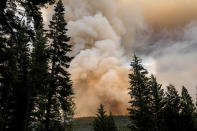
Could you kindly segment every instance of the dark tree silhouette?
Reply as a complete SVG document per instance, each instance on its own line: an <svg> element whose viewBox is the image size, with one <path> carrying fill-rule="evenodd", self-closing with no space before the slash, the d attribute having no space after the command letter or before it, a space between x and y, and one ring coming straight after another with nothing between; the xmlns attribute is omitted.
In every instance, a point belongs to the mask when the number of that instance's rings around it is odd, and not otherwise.
<svg viewBox="0 0 197 131"><path fill-rule="evenodd" d="M165 105L164 96L165 98L164 91L161 87L162 87L162 85L157 83L156 77L153 75L152 74L149 81L149 85L151 90L152 99L151 100L151 111L154 117L154 123L153 121L154 126L152 130L155 131L160 131L164 129L162 127L164 126L163 109Z"/></svg>
<svg viewBox="0 0 197 131"><path fill-rule="evenodd" d="M180 127L179 123L180 123L179 115L181 103L179 94L178 93L178 92L173 85L169 84L171 85L167 86L167 90L165 99L166 103L164 110L164 114L165 126L163 127L167 128L164 130L181 130Z"/></svg>
<svg viewBox="0 0 197 131"><path fill-rule="evenodd" d="M32 59L31 68L31 88L29 98L30 96L31 108L30 118L29 127L30 129L41 130L43 129L43 122L44 112L46 108L46 103L47 97L46 99L46 94L48 90L49 77L48 68L49 70L48 64L49 58L47 44L47 39L45 35L46 32L44 30L43 23L42 14L39 8L35 7L33 18L39 20L34 23L34 33L35 35L32 40L33 45L33 49L31 55Z"/></svg>
<svg viewBox="0 0 197 131"><path fill-rule="evenodd" d="M129 74L130 84L129 92L131 99L129 102L130 105L129 112L131 122L130 127L131 130L147 131L152 129L152 115L150 110L151 100L150 86L148 84L149 79L146 75L148 74L148 71L142 66L141 61L135 54L131 63L132 70L131 68L131 74Z"/></svg>
<svg viewBox="0 0 197 131"><path fill-rule="evenodd" d="M20 131L26 130L27 122L28 98L27 92L29 88L29 84L30 78L29 80L30 60L30 52L28 47L29 45L30 37L28 33L29 28L24 21L19 18L16 14L14 8L12 9L8 9L6 13L7 16L9 25L12 29L7 28L3 25L0 25L1 31L1 41L0 45L1 50L0 59L0 86L0 100L1 108L0 113L3 119L3 122L1 126L1 130L22 130ZM10 4L10 8L15 5Z"/></svg>
<svg viewBox="0 0 197 131"><path fill-rule="evenodd" d="M115 125L115 123L111 112L109 116L106 115L105 109L104 111L104 107L101 103L99 110L98 108L98 113L96 118L94 119L93 123L93 127L94 131L117 131L117 129Z"/></svg>
<svg viewBox="0 0 197 131"><path fill-rule="evenodd" d="M180 125L182 130L192 130L190 131L194 130L194 119L195 107L193 103L192 99L187 90L183 85L181 95L181 108L180 117L181 121Z"/></svg>
<svg viewBox="0 0 197 131"><path fill-rule="evenodd" d="M63 4L61 0L59 0L56 5L54 10L55 12L53 16L52 17L52 21L50 21L49 29L49 33L48 36L51 42L49 48L49 59L51 64L49 73L50 73L49 79L50 79L47 97L46 115L45 116L46 120L45 121L46 130L48 130L53 129L52 125L58 126L57 125L62 125L61 121L63 117L63 123L65 126L69 124L72 118L74 112L73 111L74 104L73 99L73 95L72 82L70 79L70 75L68 71L67 70L72 59L68 54L71 50L71 45L67 44L70 39L66 34L67 30L66 27L67 23L64 19L64 8Z"/></svg>
<svg viewBox="0 0 197 131"><path fill-rule="evenodd" d="M39 22L43 20L41 16L38 12L40 8L36 6L32 2L26 1L11 1L7 2L7 0L3 0L1 4L0 15L0 40L1 38L0 45L0 103L1 107L0 111L1 121L1 130L15 130L26 131L29 119L30 113L32 109L32 95L36 96L35 92L32 91L33 87L35 87L33 81L32 70L32 59L35 59L29 54L31 53L29 44L33 42L33 46L37 41L41 42L36 35L38 35L36 29L39 28ZM24 7L24 11L19 11L18 6ZM26 15L27 21L23 19ZM34 25L33 29L32 26L31 21ZM35 17L39 15L41 17ZM41 34L38 36L42 36L42 32ZM40 53L36 56L41 55Z"/></svg>

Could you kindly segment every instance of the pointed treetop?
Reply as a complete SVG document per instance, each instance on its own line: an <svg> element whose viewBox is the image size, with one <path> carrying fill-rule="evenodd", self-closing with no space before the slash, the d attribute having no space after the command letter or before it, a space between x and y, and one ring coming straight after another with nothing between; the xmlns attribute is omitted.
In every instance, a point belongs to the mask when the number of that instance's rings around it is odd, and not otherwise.
<svg viewBox="0 0 197 131"><path fill-rule="evenodd" d="M99 115L97 116L104 117L106 112L104 109L104 105L102 104L100 104L100 108L98 109L98 113L100 113L96 115Z"/></svg>

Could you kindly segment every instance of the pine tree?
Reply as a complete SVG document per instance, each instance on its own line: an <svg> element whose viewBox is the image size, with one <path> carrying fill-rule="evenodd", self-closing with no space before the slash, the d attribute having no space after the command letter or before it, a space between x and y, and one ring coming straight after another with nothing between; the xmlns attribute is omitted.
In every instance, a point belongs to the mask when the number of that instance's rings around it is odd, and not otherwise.
<svg viewBox="0 0 197 131"><path fill-rule="evenodd" d="M106 113L104 109L104 106L101 104L99 109L98 110L97 119L96 117L93 123L93 127L94 131L107 131L107 115L104 113Z"/></svg>
<svg viewBox="0 0 197 131"><path fill-rule="evenodd" d="M101 103L99 110L98 108L98 113L96 118L94 119L93 123L93 127L94 131L117 131L117 129L115 125L115 123L111 112L109 116L106 115L106 110L105 112L104 107Z"/></svg>
<svg viewBox="0 0 197 131"><path fill-rule="evenodd" d="M11 9L6 10L5 15L9 19L8 23L10 28L4 25L0 25L1 31L1 40L2 38L0 50L2 51L0 57L0 74L1 78L0 83L0 102L1 108L0 113L2 117L4 122L1 126L1 130L21 130L21 131L25 130L27 122L27 116L28 104L27 100L28 96L26 91L28 90L29 86L28 81L29 83L30 56L28 48L28 44L30 37L28 33L28 27L23 20L22 20L16 15L16 11L14 7L14 4L10 4Z"/></svg>
<svg viewBox="0 0 197 131"><path fill-rule="evenodd" d="M20 125L24 126L20 129L21 131L26 130L28 118L29 103L28 98L29 98L30 80L29 74L30 68L30 54L28 46L29 46L29 41L30 37L26 31L28 30L25 28L22 30L18 31L16 35L15 35L17 39L13 39L16 43L16 49L17 63L18 81L15 86L14 89L15 96L16 102L16 116L13 122L14 126L15 125L13 128L14 130Z"/></svg>
<svg viewBox="0 0 197 131"><path fill-rule="evenodd" d="M132 73L130 74L129 75L130 83L131 87L129 88L130 92L129 92L131 99L129 102L130 105L129 112L131 123L130 128L131 130L135 130L144 131L151 130L152 126L152 115L150 109L150 101L151 99L150 88L148 84L148 82L149 78L146 76L148 73L148 71L142 66L141 61L135 54L131 63L132 70L131 68Z"/></svg>
<svg viewBox="0 0 197 131"><path fill-rule="evenodd" d="M12 37L9 33L5 28L1 27L1 34L0 52L0 108L0 112L2 120L1 125L1 130L3 131L10 128L11 122L13 118L13 113L15 110L13 106L14 102L15 104L15 99L13 90L16 82L17 80L17 69L16 65L17 61L15 53L16 51L14 48L15 45L11 42ZM6 36L7 35L10 37L6 38Z"/></svg>
<svg viewBox="0 0 197 131"><path fill-rule="evenodd" d="M149 85L151 90L152 97L151 104L151 109L152 113L154 116L154 126L152 130L156 131L160 131L164 128L162 128L164 123L163 116L163 109L165 105L164 96L164 90L160 87L162 87L162 85L157 83L156 77L153 75L152 74L149 81Z"/></svg>
<svg viewBox="0 0 197 131"><path fill-rule="evenodd" d="M29 124L29 129L40 130L44 130L43 124L44 122L44 117L46 109L46 105L47 101L46 95L48 91L49 75L48 71L49 67L48 62L49 56L47 44L47 37L45 36L46 32L45 33L44 28L42 14L39 8L33 5L31 5L33 10L34 10L32 15L34 20L34 30L35 34L32 40L33 46L32 55L31 53L32 58L31 71L31 86L32 84L31 93L31 111L30 116L31 118Z"/></svg>
<svg viewBox="0 0 197 131"><path fill-rule="evenodd" d="M47 97L47 102L46 113L45 118L46 118L45 122L46 130L50 130L54 129L53 125L58 127L56 128L62 128L61 121L63 117L63 124L68 126L69 125L73 115L73 105L74 107L73 98L72 82L70 79L70 75L68 71L67 70L72 59L68 54L71 50L71 46L67 43L70 39L66 34L67 30L66 27L67 23L64 19L64 8L63 4L61 0L59 0L56 5L54 9L55 13L52 17L52 21L50 21L49 30L49 34L48 36L50 41L51 41L49 49L50 55L50 59L51 65L49 73L50 73L50 80Z"/></svg>
<svg viewBox="0 0 197 131"><path fill-rule="evenodd" d="M181 110L180 114L181 120L181 129L184 130L194 130L194 118L193 116L195 111L195 107L193 103L192 99L187 90L183 85L182 89L181 98Z"/></svg>
<svg viewBox="0 0 197 131"><path fill-rule="evenodd" d="M35 36L34 31L39 37L39 34L34 30L30 28L32 23L35 25L34 28L37 29L40 19L42 23L42 21L37 13L38 11L38 7L34 5L41 5L52 0L33 1L35 0L23 1L11 1L7 2L7 0L2 0L0 7L2 7L0 10L0 71L0 107L1 105L0 114L1 122L0 126L0 130L21 130L19 131L27 130L27 124L29 120L29 116L32 109L32 95L37 96L35 91L34 94L32 90L35 84L33 79L32 74L34 74L29 71L33 72L31 68L31 60L34 59L35 61L35 57L31 59L30 54L29 46L30 42L35 43L37 36ZM18 9L19 6L25 10L21 12ZM22 19L26 16L27 21ZM37 56L41 55L38 52ZM44 76L39 72L43 78ZM23 17L19 17L20 14ZM41 47L37 47L38 50ZM49 63L45 63L46 65ZM42 31L41 34L42 37ZM39 67L39 65L36 66Z"/></svg>
<svg viewBox="0 0 197 131"><path fill-rule="evenodd" d="M171 85L167 86L167 90L165 99L166 103L164 110L164 114L165 126L164 125L166 131L167 130L181 130L180 127L180 119L179 115L180 109L181 104L180 97L177 90L176 90L174 86L170 84Z"/></svg>

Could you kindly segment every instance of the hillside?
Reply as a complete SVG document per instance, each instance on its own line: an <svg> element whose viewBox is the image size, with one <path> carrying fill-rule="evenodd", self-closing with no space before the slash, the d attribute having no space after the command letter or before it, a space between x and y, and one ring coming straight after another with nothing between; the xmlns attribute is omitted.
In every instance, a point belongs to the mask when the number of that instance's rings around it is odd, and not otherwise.
<svg viewBox="0 0 197 131"><path fill-rule="evenodd" d="M74 121L73 125L74 129L74 131L93 131L92 127L92 123L94 119L94 117L83 117L81 118L75 118ZM127 128L129 120L128 116L114 116L114 118L116 125L118 129L118 131L129 131L128 126Z"/></svg>

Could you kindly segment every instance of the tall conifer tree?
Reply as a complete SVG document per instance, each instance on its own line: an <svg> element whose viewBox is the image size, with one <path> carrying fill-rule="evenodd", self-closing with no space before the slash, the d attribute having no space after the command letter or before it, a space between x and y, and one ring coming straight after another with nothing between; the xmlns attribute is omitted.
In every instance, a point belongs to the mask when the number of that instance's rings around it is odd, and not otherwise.
<svg viewBox="0 0 197 131"><path fill-rule="evenodd" d="M16 51L14 48L15 46L16 45L11 42L12 36L6 29L1 26L1 33L0 40L1 38L0 45L0 104L1 126L1 130L3 131L7 129L8 131L10 128L12 119L14 114L13 114L15 110L13 106L15 102L15 99L13 90L17 80L17 69L16 65L17 61L16 55Z"/></svg>
<svg viewBox="0 0 197 131"><path fill-rule="evenodd" d="M1 128L3 130L22 130L20 131L26 130L27 120L27 114L28 104L27 100L28 96L26 92L29 87L29 81L30 59L30 55L28 45L30 37L28 33L29 28L24 21L19 18L16 14L15 3L9 4L10 8L5 13L7 18L9 18L8 22L10 28L4 25L0 25L0 27L2 30L1 39L2 39L1 43L1 48L0 69L0 74L1 78L0 83L1 88L0 90L1 112L3 116L4 123Z"/></svg>
<svg viewBox="0 0 197 131"><path fill-rule="evenodd" d="M33 77L35 66L33 70L32 65L35 65L35 61L31 62L32 59L35 60L35 58L33 54L31 59L30 54L29 45L32 41L35 47L36 40L41 43L44 41L45 45L47 40L37 40L38 36L42 36L43 32L37 33L36 29L38 29L40 24L38 23L43 20L40 14L39 16L39 8L35 5L42 5L45 3L50 1L53 2L53 0L45 0L37 1L33 0L23 1L12 1L2 0L0 7L2 7L0 10L0 57L0 105L1 107L0 112L1 122L0 126L0 130L14 130L27 131L27 124L29 120L29 116L32 109L32 95L36 96L36 92L32 91L35 80ZM33 53L37 52L37 56L42 55L41 53L34 50ZM33 23L35 28L31 29L32 23ZM43 47L41 46L37 46L37 50ZM40 76L45 77L40 71ZM37 68L39 68L40 64L36 64ZM44 78L39 82L43 83ZM45 62L45 66L49 64ZM42 63L44 60L42 56ZM23 9L17 9L21 7ZM22 18L28 18L25 20ZM37 34L37 36L34 35Z"/></svg>
<svg viewBox="0 0 197 131"><path fill-rule="evenodd" d="M150 86L149 87L148 82L149 78L146 76L148 73L148 71L144 68L140 59L135 55L134 54L131 64L132 69L130 70L132 71L130 75L129 73L130 85L129 92L131 99L129 102L130 106L129 111L130 118L131 120L131 124L130 126L131 130L147 131L152 129L152 115L150 109L150 104L151 99Z"/></svg>
<svg viewBox="0 0 197 131"><path fill-rule="evenodd" d="M70 39L66 34L67 31L66 26L67 24L64 18L64 8L63 4L61 0L59 0L56 5L54 10L55 12L53 16L52 17L52 21L50 21L49 30L49 34L48 36L50 41L51 41L49 49L50 61L51 64L49 74L50 72L50 79L47 97L47 102L46 113L45 118L46 118L45 122L46 130L54 129L53 125L56 126L60 125L59 126L58 128L62 128L61 121L63 118L63 124L65 125L69 125L70 121L72 118L74 112L73 111L73 105L74 107L73 99L73 95L72 82L70 79L70 75L68 71L67 70L72 59L73 58L69 56L69 52L71 51L71 45L69 44L68 43Z"/></svg>
<svg viewBox="0 0 197 131"><path fill-rule="evenodd" d="M42 14L39 7L36 6L32 4L30 5L32 12L30 12L34 22L34 34L35 34L32 40L33 49L31 54L32 58L31 69L31 90L30 97L31 111L30 116L29 129L40 130L44 130L43 124L44 122L44 117L46 109L46 105L47 101L46 95L48 91L49 75L48 71L49 67L49 56L47 44L47 40L46 33L44 29Z"/></svg>

